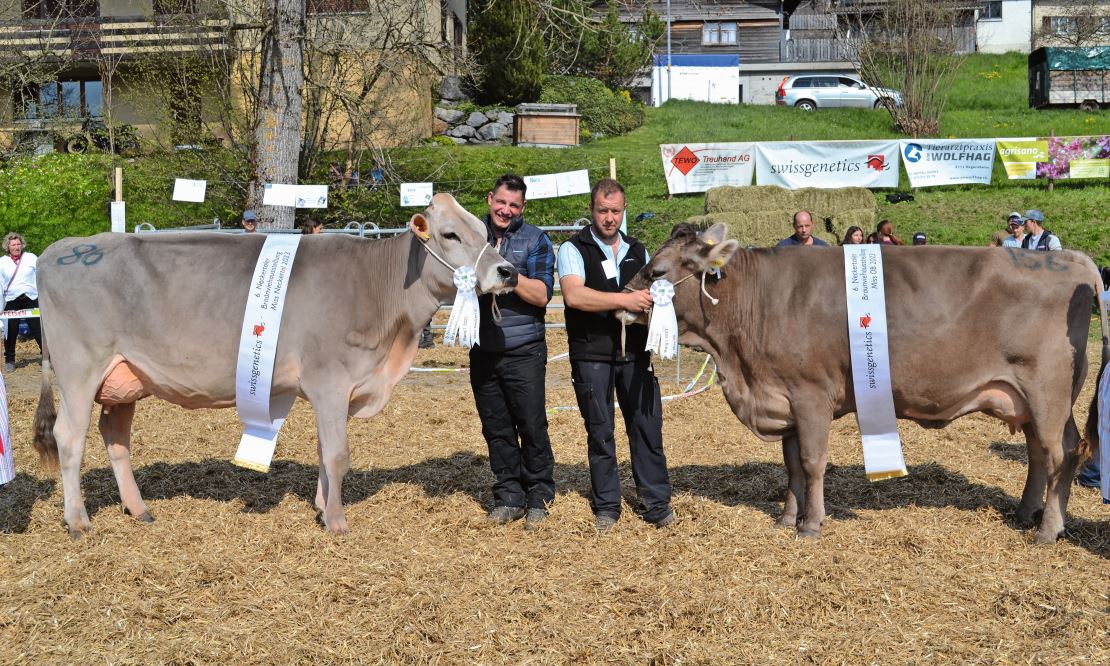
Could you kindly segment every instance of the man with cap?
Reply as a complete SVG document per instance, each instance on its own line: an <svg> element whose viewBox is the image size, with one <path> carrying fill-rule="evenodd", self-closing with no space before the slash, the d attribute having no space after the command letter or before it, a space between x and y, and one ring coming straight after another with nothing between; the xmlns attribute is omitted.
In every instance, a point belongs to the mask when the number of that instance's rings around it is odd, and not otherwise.
<svg viewBox="0 0 1110 666"><path fill-rule="evenodd" d="M1021 248L1024 239L1026 235L1025 231L1025 227L1020 215L1009 218L1008 225L1010 235L1002 241L1002 247L1006 247Z"/></svg>
<svg viewBox="0 0 1110 666"><path fill-rule="evenodd" d="M1007 240L1013 237L1013 225L1020 227L1023 225L1022 215L1016 211L1011 213L1007 216L1003 229L997 231L992 234L991 240L988 246L993 247L1003 247L1008 245Z"/></svg>
<svg viewBox="0 0 1110 666"><path fill-rule="evenodd" d="M257 227L257 214L255 210L249 209L243 212L242 219L242 225L245 233L252 233L256 231Z"/></svg>
<svg viewBox="0 0 1110 666"><path fill-rule="evenodd" d="M1045 251L1062 251L1062 245L1056 236L1044 228L1044 215L1040 210L1032 209L1026 211L1023 217L1026 235L1021 244L1021 248Z"/></svg>
<svg viewBox="0 0 1110 666"><path fill-rule="evenodd" d="M912 244L916 246L920 246L927 245L928 241L925 232L918 231L920 232L915 232L912 238Z"/></svg>

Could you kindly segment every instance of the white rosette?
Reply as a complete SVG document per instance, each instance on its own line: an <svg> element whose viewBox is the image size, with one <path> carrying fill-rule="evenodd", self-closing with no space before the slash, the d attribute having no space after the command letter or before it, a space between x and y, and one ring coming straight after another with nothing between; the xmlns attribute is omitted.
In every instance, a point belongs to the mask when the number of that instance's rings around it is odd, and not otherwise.
<svg viewBox="0 0 1110 666"><path fill-rule="evenodd" d="M478 296L476 291L477 279L475 270L468 266L462 266L454 270L453 281L457 291L443 341L446 346L452 346L457 345L464 348L469 348L479 344L479 325L480 321Z"/></svg>
<svg viewBox="0 0 1110 666"><path fill-rule="evenodd" d="M653 300L653 305L645 350L654 352L664 359L672 359L678 352L678 325L676 313L673 304L675 289L671 282L663 279L654 281L649 290Z"/></svg>

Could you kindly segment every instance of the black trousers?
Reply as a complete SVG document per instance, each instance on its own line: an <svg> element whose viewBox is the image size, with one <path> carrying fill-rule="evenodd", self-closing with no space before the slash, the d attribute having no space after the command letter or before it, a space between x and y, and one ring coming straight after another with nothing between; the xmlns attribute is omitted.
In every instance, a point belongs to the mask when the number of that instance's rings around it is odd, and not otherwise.
<svg viewBox="0 0 1110 666"><path fill-rule="evenodd" d="M632 470L640 505L637 510L647 522L657 522L670 513L671 488L662 441L662 407L659 387L651 366L650 353L636 355L633 361L611 362L571 360L572 380L579 408L587 431L588 457L591 481L591 505L595 514L607 514L619 516L621 509L620 481L614 436L614 392L619 403L628 435Z"/></svg>
<svg viewBox="0 0 1110 666"><path fill-rule="evenodd" d="M545 406L545 378L547 358L546 342L542 340L503 352L484 352L479 348L471 349L470 379L495 481L492 488L495 506L543 508L554 500L553 458Z"/></svg>
<svg viewBox="0 0 1110 666"><path fill-rule="evenodd" d="M37 343L41 353L42 341L40 322L38 317L23 319L13 319L7 320L4 350L4 358L6 363L14 363L17 337L20 321L26 321L33 337ZM38 299L32 299L23 294L5 303L5 310L30 309L38 306Z"/></svg>

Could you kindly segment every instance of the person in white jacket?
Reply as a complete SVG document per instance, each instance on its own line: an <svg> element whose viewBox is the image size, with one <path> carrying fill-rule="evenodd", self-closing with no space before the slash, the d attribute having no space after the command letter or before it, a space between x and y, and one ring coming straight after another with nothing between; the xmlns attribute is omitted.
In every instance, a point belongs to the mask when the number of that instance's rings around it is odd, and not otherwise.
<svg viewBox="0 0 1110 666"><path fill-rule="evenodd" d="M37 258L35 254L24 251L24 238L18 233L10 232L4 237L3 248L6 254L0 258L0 284L4 284L4 311L38 308L36 280ZM4 372L12 372L14 368L16 341L20 322L26 321L33 337L38 344L41 352L42 342L40 323L37 317L7 320L5 328L4 353Z"/></svg>

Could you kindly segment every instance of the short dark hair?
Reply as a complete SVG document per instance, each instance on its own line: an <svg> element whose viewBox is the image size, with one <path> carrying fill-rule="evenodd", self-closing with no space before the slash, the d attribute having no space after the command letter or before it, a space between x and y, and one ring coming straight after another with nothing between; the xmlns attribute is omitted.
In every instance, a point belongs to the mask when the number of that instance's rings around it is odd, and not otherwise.
<svg viewBox="0 0 1110 666"><path fill-rule="evenodd" d="M617 180L610 178L603 178L595 183L590 194L590 204L592 208L599 193L604 196L612 195L613 193L618 192L625 198L625 191L623 187Z"/></svg>
<svg viewBox="0 0 1110 666"><path fill-rule="evenodd" d="M500 176L495 183L492 192L497 192L499 188L504 187L509 191L520 192L522 197L526 197L527 187L522 177L511 173L507 173Z"/></svg>

